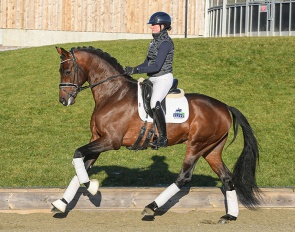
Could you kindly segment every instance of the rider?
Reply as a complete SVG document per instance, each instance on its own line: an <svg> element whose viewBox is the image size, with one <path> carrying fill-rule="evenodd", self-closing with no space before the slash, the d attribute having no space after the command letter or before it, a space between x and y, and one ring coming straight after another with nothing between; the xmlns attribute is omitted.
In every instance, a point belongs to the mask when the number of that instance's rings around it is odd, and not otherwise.
<svg viewBox="0 0 295 232"><path fill-rule="evenodd" d="M150 18L148 24L151 24L150 29L151 27L153 39L149 45L147 57L143 63L135 67L125 67L125 74L130 75L140 73L147 73L148 78L153 84L153 91L150 102L151 108L153 112L153 117L156 123L159 132L159 136L156 142L153 142L151 145L155 147L166 147L168 142L166 131L166 126L165 115L161 105L162 100L165 98L173 84L172 64L174 53L174 46L173 42L169 36L167 32L171 30L171 17L167 13L163 12L155 12Z"/></svg>

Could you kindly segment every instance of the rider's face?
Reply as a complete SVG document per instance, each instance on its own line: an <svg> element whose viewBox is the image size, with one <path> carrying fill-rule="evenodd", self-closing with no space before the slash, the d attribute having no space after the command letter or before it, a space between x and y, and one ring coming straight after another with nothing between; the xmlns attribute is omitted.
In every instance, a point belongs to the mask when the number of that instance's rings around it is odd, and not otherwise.
<svg viewBox="0 0 295 232"><path fill-rule="evenodd" d="M158 33L161 31L161 27L163 27L163 25L153 24L152 23L150 27L151 29L153 34Z"/></svg>

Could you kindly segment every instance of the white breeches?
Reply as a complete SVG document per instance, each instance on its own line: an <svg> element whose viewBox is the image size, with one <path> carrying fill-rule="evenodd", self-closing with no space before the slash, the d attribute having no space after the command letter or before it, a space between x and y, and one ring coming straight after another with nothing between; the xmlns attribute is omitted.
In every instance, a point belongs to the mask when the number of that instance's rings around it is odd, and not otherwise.
<svg viewBox="0 0 295 232"><path fill-rule="evenodd" d="M153 92L151 98L150 105L152 109L155 108L156 104L157 101L161 102L166 96L171 88L173 83L173 74L171 73L169 73L164 75L156 77L149 77L149 79L153 84Z"/></svg>

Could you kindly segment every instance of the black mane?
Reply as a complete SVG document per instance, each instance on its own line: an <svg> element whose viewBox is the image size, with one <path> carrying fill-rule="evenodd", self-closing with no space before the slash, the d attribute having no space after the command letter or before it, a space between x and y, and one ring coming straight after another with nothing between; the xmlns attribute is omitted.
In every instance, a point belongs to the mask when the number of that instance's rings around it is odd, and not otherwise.
<svg viewBox="0 0 295 232"><path fill-rule="evenodd" d="M95 48L91 46L87 47L83 46L84 47L71 48L71 51L76 50L89 52L90 53L98 56L106 61L112 65L119 73L123 73L124 71L123 67L122 66L117 60L117 59L111 56L106 52L98 48Z"/></svg>

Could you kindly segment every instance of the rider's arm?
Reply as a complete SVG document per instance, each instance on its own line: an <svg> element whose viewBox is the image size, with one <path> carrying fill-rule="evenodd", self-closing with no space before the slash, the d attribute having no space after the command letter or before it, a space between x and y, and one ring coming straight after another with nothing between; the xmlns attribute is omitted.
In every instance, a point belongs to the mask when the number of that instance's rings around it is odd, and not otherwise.
<svg viewBox="0 0 295 232"><path fill-rule="evenodd" d="M135 67L136 68L144 67L148 66L148 58L146 57L145 61L141 64Z"/></svg>
<svg viewBox="0 0 295 232"><path fill-rule="evenodd" d="M149 66L148 67L148 63L144 62L144 63L140 65L135 67L138 71L138 73L154 73L159 72L168 54L172 48L172 43L168 42L169 41L165 41L163 42L162 42L159 48L157 56L154 64ZM146 60L147 62L147 59Z"/></svg>

